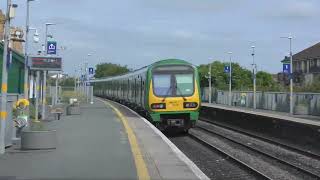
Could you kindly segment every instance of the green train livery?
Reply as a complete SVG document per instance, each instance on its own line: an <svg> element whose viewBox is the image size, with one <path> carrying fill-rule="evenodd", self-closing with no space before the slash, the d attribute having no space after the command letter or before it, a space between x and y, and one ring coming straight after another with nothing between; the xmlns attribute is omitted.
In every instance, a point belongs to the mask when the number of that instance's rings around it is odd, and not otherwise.
<svg viewBox="0 0 320 180"><path fill-rule="evenodd" d="M200 98L199 75L196 67L186 61L177 59L166 59L154 63L150 65L129 73L113 77L102 78L93 80L90 81L94 87L94 95L97 96L113 100L130 107L146 117L157 127L161 130L165 130L171 128L177 128L182 129L187 132L190 128L194 126L199 116Z"/></svg>

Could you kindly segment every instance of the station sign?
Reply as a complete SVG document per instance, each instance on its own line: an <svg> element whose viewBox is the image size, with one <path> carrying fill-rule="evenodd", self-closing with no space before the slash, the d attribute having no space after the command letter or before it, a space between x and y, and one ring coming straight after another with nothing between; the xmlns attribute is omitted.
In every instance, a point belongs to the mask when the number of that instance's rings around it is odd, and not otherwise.
<svg viewBox="0 0 320 180"><path fill-rule="evenodd" d="M89 75L95 74L94 73L94 68L90 67L89 70Z"/></svg>
<svg viewBox="0 0 320 180"><path fill-rule="evenodd" d="M230 73L230 66L229 65L225 65L224 68L224 72L226 73Z"/></svg>
<svg viewBox="0 0 320 180"><path fill-rule="evenodd" d="M47 54L56 54L57 46L57 42L55 41L48 41L47 44Z"/></svg>
<svg viewBox="0 0 320 180"><path fill-rule="evenodd" d="M283 73L288 74L290 74L291 69L290 64L283 64Z"/></svg>
<svg viewBox="0 0 320 180"><path fill-rule="evenodd" d="M61 71L62 69L62 58L60 57L29 57L28 61L28 65L29 65L31 70L40 70L57 71Z"/></svg>

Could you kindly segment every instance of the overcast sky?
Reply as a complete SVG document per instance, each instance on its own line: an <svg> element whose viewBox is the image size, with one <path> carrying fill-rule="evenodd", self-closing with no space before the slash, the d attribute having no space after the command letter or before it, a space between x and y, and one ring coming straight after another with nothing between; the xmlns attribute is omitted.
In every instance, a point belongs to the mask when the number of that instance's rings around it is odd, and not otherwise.
<svg viewBox="0 0 320 180"><path fill-rule="evenodd" d="M319 34L320 4L319 0L271 0L265 1L239 0L113 0L37 0L31 3L31 26L38 28L41 34L41 40L44 40L44 22L58 23L56 26L50 27L50 31L58 42L59 46L66 46L66 50L59 53L63 58L65 72L72 74L86 59L91 66L101 62L109 62L122 64L134 69L144 66L161 59L172 58L186 59L196 65L214 60L228 61L228 51L233 51L233 60L248 68L252 62L251 53L251 45L256 45L256 60L259 70L264 70L275 73L282 70L280 62L289 50L289 41L279 37L291 34L295 37L293 44L294 53L314 44L319 41ZM25 0L12 0L19 5L16 19L11 23L16 26L25 26ZM32 44L33 50L39 49L39 44ZM1 9L5 8L5 2L1 0ZM93 54L88 59L87 53Z"/></svg>

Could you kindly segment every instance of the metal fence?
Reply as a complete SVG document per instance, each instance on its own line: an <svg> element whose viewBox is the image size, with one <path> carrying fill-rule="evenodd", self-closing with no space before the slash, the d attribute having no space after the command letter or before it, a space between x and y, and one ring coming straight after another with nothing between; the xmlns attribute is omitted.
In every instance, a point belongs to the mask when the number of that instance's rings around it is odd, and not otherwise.
<svg viewBox="0 0 320 180"><path fill-rule="evenodd" d="M50 101L52 106L53 105L58 104L64 102L69 102L69 98L77 98L79 101L84 102L93 102L93 86L77 87L75 90L75 87L61 86L56 87L54 86L49 86L49 87L47 90L47 97Z"/></svg>
<svg viewBox="0 0 320 180"><path fill-rule="evenodd" d="M263 92L257 91L256 97L257 109L271 110L275 111L284 112L290 112L290 96L289 92ZM320 93L294 93L293 99L294 109L294 114L301 115L309 115L320 116ZM240 106L244 107L253 108L253 91L233 91L232 94L231 101L233 106ZM229 91L224 91L213 89L212 92L212 101L218 104L229 105ZM208 103L209 89L209 87L202 88L202 100Z"/></svg>

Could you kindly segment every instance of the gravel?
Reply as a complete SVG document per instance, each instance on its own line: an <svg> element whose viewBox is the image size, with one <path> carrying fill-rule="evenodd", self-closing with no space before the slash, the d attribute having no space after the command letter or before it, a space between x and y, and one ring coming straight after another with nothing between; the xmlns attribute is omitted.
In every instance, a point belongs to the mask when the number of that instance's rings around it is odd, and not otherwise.
<svg viewBox="0 0 320 180"><path fill-rule="evenodd" d="M310 179L302 174L294 169L290 168L287 166L281 163L271 159L263 155L237 144L232 142L199 129L195 128L189 131L189 133L201 139L203 139L208 143L215 147L217 147L222 150L226 153L234 157L252 167L260 172L263 172L264 175L272 179L286 179L290 180L299 179Z"/></svg>
<svg viewBox="0 0 320 180"><path fill-rule="evenodd" d="M285 161L290 163L296 166L314 173L320 176L320 161L317 159L312 158L305 155L300 154L273 144L255 138L230 130L208 123L199 121L197 124L198 126L203 127L209 129L209 130L227 137L232 139L238 142L249 146L253 148Z"/></svg>
<svg viewBox="0 0 320 180"><path fill-rule="evenodd" d="M248 180L253 179L259 179L255 174L249 174L252 173L245 168L237 164L231 159L228 157L210 149L192 138L188 136L178 136L174 137L169 137L172 142L192 160L210 179L244 179Z"/></svg>

